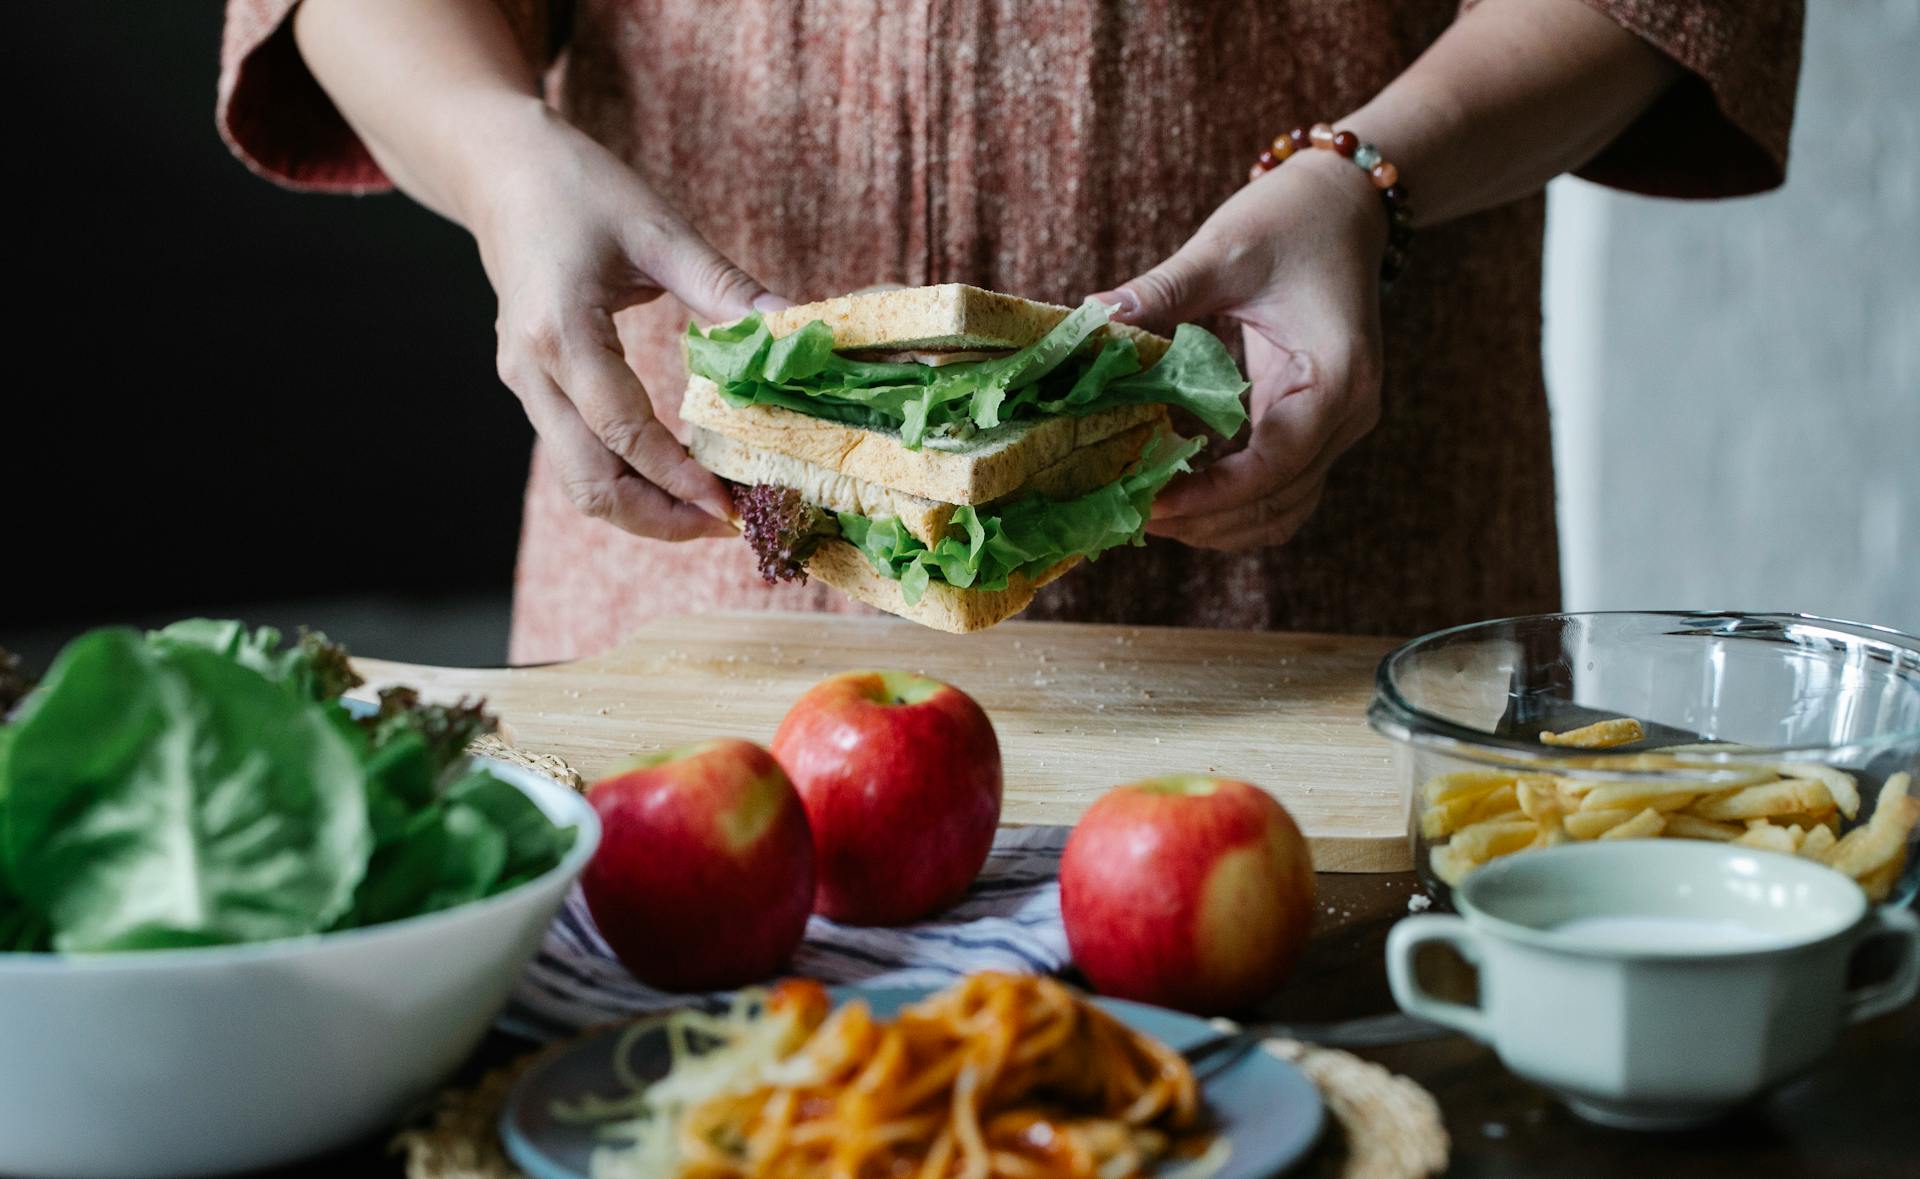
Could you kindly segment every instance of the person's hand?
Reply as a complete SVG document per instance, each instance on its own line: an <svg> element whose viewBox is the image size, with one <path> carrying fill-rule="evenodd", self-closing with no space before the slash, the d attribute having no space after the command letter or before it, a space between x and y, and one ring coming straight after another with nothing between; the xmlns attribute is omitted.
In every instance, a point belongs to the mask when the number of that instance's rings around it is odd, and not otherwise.
<svg viewBox="0 0 1920 1179"><path fill-rule="evenodd" d="M1247 447L1173 483L1155 504L1147 530L1198 547L1234 550L1281 544L1293 537L1318 505L1331 465L1376 425L1379 417L1380 347L1378 273L1386 236L1386 217L1363 172L1331 151L1308 150L1226 200L1181 249L1154 269L1097 298L1120 305L1119 320L1161 328L1219 313L1242 325L1250 387L1251 436Z"/></svg>
<svg viewBox="0 0 1920 1179"><path fill-rule="evenodd" d="M467 217L498 299L498 370L548 447L570 499L582 511L636 534L669 540L731 535L729 496L718 479L694 462L656 415L647 392L625 359L611 318L618 310L670 293L709 323L788 305L716 251L626 164L542 107L501 152L512 165L487 178Z"/></svg>

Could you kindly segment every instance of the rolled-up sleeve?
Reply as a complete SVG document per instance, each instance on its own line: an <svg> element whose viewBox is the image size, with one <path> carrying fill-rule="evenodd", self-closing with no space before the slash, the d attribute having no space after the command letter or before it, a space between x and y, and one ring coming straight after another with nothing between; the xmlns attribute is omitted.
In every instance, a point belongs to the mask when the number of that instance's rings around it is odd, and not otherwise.
<svg viewBox="0 0 1920 1179"><path fill-rule="evenodd" d="M1655 196L1712 197L1744 195L1778 187L1784 180L1800 64L1804 11L1802 0L1581 0L1666 54L1688 73L1578 174L1599 183Z"/></svg>
<svg viewBox="0 0 1920 1179"><path fill-rule="evenodd" d="M222 138L234 155L255 173L277 184L297 190L357 194L385 191L392 184L308 69L293 38L292 15L300 0L227 0L216 99L216 122ZM555 49L553 0L496 0L532 60L546 65Z"/></svg>

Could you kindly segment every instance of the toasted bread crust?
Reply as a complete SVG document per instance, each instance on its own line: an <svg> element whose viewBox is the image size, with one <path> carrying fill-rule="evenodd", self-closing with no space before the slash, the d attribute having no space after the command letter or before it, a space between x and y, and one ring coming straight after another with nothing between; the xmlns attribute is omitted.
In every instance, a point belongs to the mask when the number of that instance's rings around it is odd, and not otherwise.
<svg viewBox="0 0 1920 1179"><path fill-rule="evenodd" d="M876 348L907 350L944 350L1020 348L1039 339L1069 313L1069 308L984 290L961 283L877 291L838 297L765 314L763 320L775 338L794 332L814 320L822 320L833 330L837 349ZM1111 323L1102 331L1134 339L1144 365L1158 361L1171 344L1167 339L1128 325Z"/></svg>
<svg viewBox="0 0 1920 1179"><path fill-rule="evenodd" d="M911 606L904 601L899 582L878 573L856 547L842 540L823 541L807 564L809 574L864 603L931 628L957 634L983 630L1020 612L1030 604L1037 589L1067 572L1080 561L1078 557L1064 561L1031 579L1014 573L1005 590L993 591L962 589L937 581L931 582L920 600Z"/></svg>

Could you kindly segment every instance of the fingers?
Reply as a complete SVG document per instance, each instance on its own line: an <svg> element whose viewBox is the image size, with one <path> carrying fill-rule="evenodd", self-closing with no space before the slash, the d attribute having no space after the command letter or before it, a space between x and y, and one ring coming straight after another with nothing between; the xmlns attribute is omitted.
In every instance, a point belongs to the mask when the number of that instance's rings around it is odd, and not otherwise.
<svg viewBox="0 0 1920 1179"><path fill-rule="evenodd" d="M777 310L792 305L787 299L768 292L763 285L713 248L697 231L676 214L666 214L634 225L627 244L644 271L657 283L681 301L703 321L714 323L736 320L752 312Z"/></svg>
<svg viewBox="0 0 1920 1179"><path fill-rule="evenodd" d="M1106 303L1119 305L1114 317L1123 322L1167 328L1202 317L1234 301L1235 292L1222 288L1222 271L1228 262L1204 229L1156 267L1112 290L1092 296Z"/></svg>
<svg viewBox="0 0 1920 1179"><path fill-rule="evenodd" d="M1299 530L1319 502L1331 466L1373 428L1378 418L1378 384L1360 352L1343 356L1333 364L1320 364L1306 349L1287 349L1251 329L1246 334L1249 359L1255 378L1254 419L1249 446L1171 485L1155 504L1148 531L1199 547L1238 549L1285 543Z"/></svg>
<svg viewBox="0 0 1920 1179"><path fill-rule="evenodd" d="M1317 507L1333 464L1371 430L1372 420L1365 416L1344 418L1318 445L1309 459L1261 458L1254 452L1264 445L1258 438L1248 450L1222 460L1215 468L1243 459L1243 465L1223 476L1225 506L1184 515L1163 514L1156 509L1147 531L1200 548L1242 549L1287 543ZM1272 470L1298 468L1292 477L1272 477Z"/></svg>
<svg viewBox="0 0 1920 1179"><path fill-rule="evenodd" d="M1177 254L1157 267L1110 291L1098 293L1092 297L1117 308L1113 318L1125 323L1164 326L1187 322L1204 314L1205 276L1197 264Z"/></svg>
<svg viewBox="0 0 1920 1179"><path fill-rule="evenodd" d="M672 541L733 535L731 525L690 504L681 503L635 473L628 464L605 447L554 382L540 372L516 381L516 388L530 420L552 453L566 493L582 514L605 520L631 533Z"/></svg>
<svg viewBox="0 0 1920 1179"><path fill-rule="evenodd" d="M1250 367L1255 379L1251 400L1252 420L1248 446L1175 483L1154 505L1155 517L1202 515L1236 506L1295 479L1313 462L1332 429L1332 417L1339 412L1337 393L1342 374L1325 372L1305 350L1286 350L1250 333L1246 335Z"/></svg>
<svg viewBox="0 0 1920 1179"><path fill-rule="evenodd" d="M604 447L628 463L639 475L678 500L694 503L715 517L726 518L731 501L718 479L696 463L654 414L647 393L628 365L608 323L603 327L578 330L564 337L548 370Z"/></svg>
<svg viewBox="0 0 1920 1179"><path fill-rule="evenodd" d="M1235 198L1220 206L1180 249L1153 269L1093 298L1119 305L1114 317L1124 322L1161 328L1170 328L1239 305L1257 294L1273 269L1278 244L1273 229L1259 218L1258 209Z"/></svg>
<svg viewBox="0 0 1920 1179"><path fill-rule="evenodd" d="M570 496L585 514L603 518L637 534L675 540L729 534L730 497L718 480L692 460L654 415L643 388L617 351L607 352L612 330L608 321L602 338L589 328L561 329L550 324L528 333L504 329L499 374L520 399L532 424L553 450Z"/></svg>
<svg viewBox="0 0 1920 1179"><path fill-rule="evenodd" d="M1325 476L1301 481L1227 511L1206 516L1150 521L1147 531L1194 547L1234 551L1284 544L1292 539L1317 508L1325 491Z"/></svg>
<svg viewBox="0 0 1920 1179"><path fill-rule="evenodd" d="M1163 499L1172 502L1156 503L1152 521L1163 524L1208 519L1245 509L1322 478L1326 469L1352 442L1339 430L1322 437L1290 438L1277 429L1263 438L1257 436L1247 449L1226 457L1187 479L1188 486L1175 485Z"/></svg>
<svg viewBox="0 0 1920 1179"><path fill-rule="evenodd" d="M527 184L512 188L478 232L498 296L498 370L552 449L572 497L582 510L640 534L676 539L729 534L732 500L722 482L695 462L655 415L647 392L625 358L612 321L613 313L670 292L700 317L721 321L786 304L712 248L687 221L622 162L581 135L544 170L533 169Z"/></svg>

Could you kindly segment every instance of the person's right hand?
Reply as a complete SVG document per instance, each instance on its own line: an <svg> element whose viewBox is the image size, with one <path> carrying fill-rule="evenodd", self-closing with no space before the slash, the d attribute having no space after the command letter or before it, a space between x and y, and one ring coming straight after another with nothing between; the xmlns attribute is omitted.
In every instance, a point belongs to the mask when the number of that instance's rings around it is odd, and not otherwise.
<svg viewBox="0 0 1920 1179"><path fill-rule="evenodd" d="M728 494L718 479L694 462L656 415L648 394L624 357L611 317L621 309L670 293L708 323L788 305L714 250L687 221L617 157L542 106L504 148L512 165L487 178L465 219L479 243L483 264L499 299L497 368L549 449L570 499L581 511L639 535L672 541L731 535Z"/></svg>

